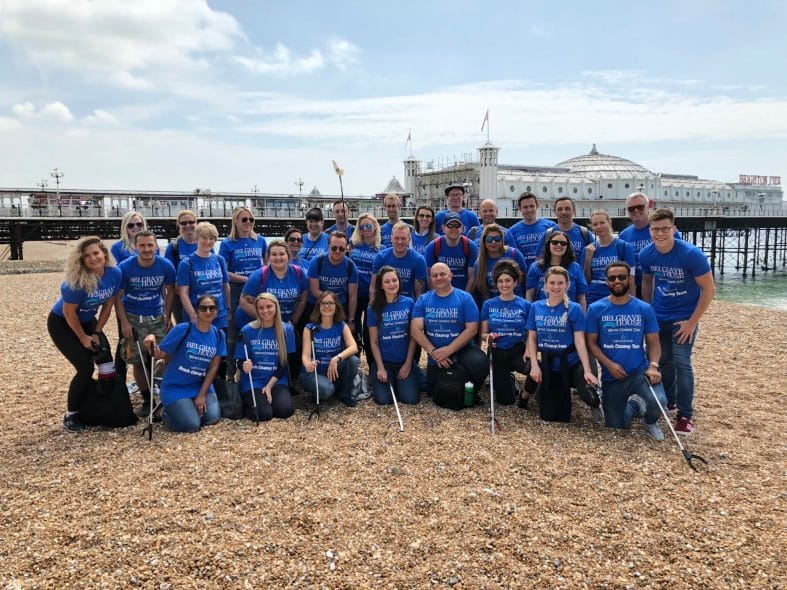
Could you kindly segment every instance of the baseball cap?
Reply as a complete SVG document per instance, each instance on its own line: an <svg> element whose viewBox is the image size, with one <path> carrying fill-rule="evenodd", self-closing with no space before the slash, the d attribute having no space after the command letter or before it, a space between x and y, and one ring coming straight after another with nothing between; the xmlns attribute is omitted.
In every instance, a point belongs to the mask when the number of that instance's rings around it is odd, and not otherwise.
<svg viewBox="0 0 787 590"><path fill-rule="evenodd" d="M463 225L462 219L459 213L455 212L449 212L443 220L443 226L448 225L450 222L455 221L462 225Z"/></svg>
<svg viewBox="0 0 787 590"><path fill-rule="evenodd" d="M459 183L452 183L447 186L444 190L445 197L449 195L448 194L452 189L456 188L461 189L463 193L467 192L465 190L465 186Z"/></svg>

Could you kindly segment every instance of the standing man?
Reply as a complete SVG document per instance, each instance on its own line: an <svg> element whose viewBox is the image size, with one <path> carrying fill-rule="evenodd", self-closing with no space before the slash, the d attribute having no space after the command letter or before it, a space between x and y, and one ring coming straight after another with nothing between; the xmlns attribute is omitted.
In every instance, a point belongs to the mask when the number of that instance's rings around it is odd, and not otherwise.
<svg viewBox="0 0 787 590"><path fill-rule="evenodd" d="M632 245L635 257L635 268L636 296L642 299L642 273L639 261L639 252L652 243L649 229L650 199L643 192L633 192L626 198L626 206L629 218L633 224L620 231L619 238ZM681 238L680 232L675 229L675 238Z"/></svg>
<svg viewBox="0 0 787 590"><path fill-rule="evenodd" d="M433 393L434 400L439 405L453 409L460 409L464 407L461 385L458 392L454 389L444 390L449 377L443 372L457 365L461 366L474 386L475 397L486 380L487 358L474 343L478 328L479 316L477 305L470 294L453 287L450 268L444 263L435 263L430 271L430 281L434 289L420 296L413 309L411 335L428 354L427 390Z"/></svg>
<svg viewBox="0 0 787 590"><path fill-rule="evenodd" d="M574 250L576 260L582 260L583 251L585 246L595 241L595 236L586 227L578 225L574 223L575 209L575 205L571 197L566 196L557 198L554 205L557 222L557 229L567 234ZM544 240L543 236L536 247L536 253L542 252ZM548 236L551 232L547 231L544 235Z"/></svg>
<svg viewBox="0 0 787 590"><path fill-rule="evenodd" d="M534 262L540 252L537 248L539 243L543 244L543 235L550 229L558 226L552 221L538 216L538 200L535 194L531 192L523 192L518 201L518 207L523 219L512 226L509 231L515 242L516 246L524 257L527 269Z"/></svg>
<svg viewBox="0 0 787 590"><path fill-rule="evenodd" d="M484 199L479 206L479 214L481 225L470 228L467 233L468 237L480 246L480 241L483 230L488 225L493 224L497 224L496 217L498 213L498 208L496 202L491 199ZM504 243L512 247L516 247L516 244L507 228L500 226L503 232L504 238Z"/></svg>
<svg viewBox="0 0 787 590"><path fill-rule="evenodd" d="M426 248L426 265L431 278L431 267L439 262L445 263L451 271L453 286L471 293L475 285L474 265L478 257L478 245L463 234L463 224L459 213L451 212L445 216L444 228L445 235L436 237Z"/></svg>
<svg viewBox="0 0 787 590"><path fill-rule="evenodd" d="M324 217L321 209L317 207L313 207L307 212L306 216L307 234L303 236L303 243L300 252L300 256L305 263L309 263L315 258L328 252L328 248L329 236L324 233Z"/></svg>
<svg viewBox="0 0 787 590"><path fill-rule="evenodd" d="M146 359L140 358L134 338L135 334L140 347L148 334L153 334L159 343L170 328L170 316L175 296L175 288L176 270L170 261L156 254L158 248L155 234L147 230L142 230L136 234L134 239L137 255L128 258L119 265L122 275L121 283L116 302L116 312L121 328L122 335L121 350L125 361L133 367L133 374L143 400L143 404L138 415L147 417L150 413L150 392L143 363Z"/></svg>
<svg viewBox="0 0 787 590"><path fill-rule="evenodd" d="M650 232L653 243L639 252L643 276L642 291L644 301L652 302L660 328L659 336L661 348L661 367L669 410L677 410L676 432L689 435L694 429L693 415L694 375L691 357L700 319L710 305L716 290L710 267L704 254L699 248L675 237L674 215L669 209L657 209L650 215Z"/></svg>
<svg viewBox="0 0 787 590"><path fill-rule="evenodd" d="M411 241L410 225L400 222L394 225L391 236L393 247L385 249L375 255L372 265L369 299L370 303L374 300L374 286L376 282L376 276L382 266L390 266L396 269L399 275L401 294L417 300L423 291L427 278L426 263L423 257L410 247Z"/></svg>
<svg viewBox="0 0 787 590"><path fill-rule="evenodd" d="M393 245L391 240L393 227L401 221L399 217L401 206L401 201L399 196L392 192L384 197L383 203L388 219L384 224L380 226L380 230L381 244L383 248L389 248Z"/></svg>
<svg viewBox="0 0 787 590"><path fill-rule="evenodd" d="M340 232L334 232L329 239L329 254L322 254L311 261L308 274L310 290L302 317L309 318L316 302L324 290L334 292L344 308L348 324L352 332L356 332L354 321L357 304L358 286L358 271L353 261L346 256L348 241L346 235Z"/></svg>
<svg viewBox="0 0 787 590"><path fill-rule="evenodd" d="M444 225L450 213L455 213L459 215L463 225L465 234L472 228L480 225L477 215L464 207L465 188L462 184L454 183L449 185L445 188L444 193L447 199L447 209L437 213L435 230L440 234L444 234Z"/></svg>
<svg viewBox="0 0 787 590"><path fill-rule="evenodd" d="M631 282L631 267L626 261L615 261L605 266L606 280L610 295L593 303L588 309L586 325L586 336L589 352L602 364L602 380L604 384L602 403L605 422L608 427L626 429L636 415L642 417L644 428L652 438L660 442L664 437L657 423L661 414L650 390L651 383L662 406L666 406L666 398L661 381L659 362L661 352L659 340L659 325L652 307L629 293ZM647 354L643 346L643 341L647 341Z"/></svg>
<svg viewBox="0 0 787 590"><path fill-rule="evenodd" d="M333 201L333 211L335 223L325 231L329 235L336 231L342 231L347 237L348 241L352 240L352 235L355 227L348 222L348 218L349 210L347 204L341 200Z"/></svg>

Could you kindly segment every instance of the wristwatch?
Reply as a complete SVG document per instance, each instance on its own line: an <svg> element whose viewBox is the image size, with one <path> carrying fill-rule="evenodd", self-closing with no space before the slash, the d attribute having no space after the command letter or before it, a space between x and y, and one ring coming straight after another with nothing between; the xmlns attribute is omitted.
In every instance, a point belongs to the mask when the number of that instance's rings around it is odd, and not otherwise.
<svg viewBox="0 0 787 590"><path fill-rule="evenodd" d="M655 362L651 362L650 361L649 366L657 369L658 371L659 367L659 363Z"/></svg>

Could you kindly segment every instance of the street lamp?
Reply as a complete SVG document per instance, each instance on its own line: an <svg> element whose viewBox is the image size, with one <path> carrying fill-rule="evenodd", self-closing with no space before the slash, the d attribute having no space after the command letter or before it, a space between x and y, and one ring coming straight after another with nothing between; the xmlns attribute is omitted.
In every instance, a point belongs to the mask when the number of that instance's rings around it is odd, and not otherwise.
<svg viewBox="0 0 787 590"><path fill-rule="evenodd" d="M299 176L299 178L294 184L298 187L299 191L299 197L303 198L302 197L302 188L304 184L304 181Z"/></svg>
<svg viewBox="0 0 787 590"><path fill-rule="evenodd" d="M56 197L59 205L60 201L59 192L60 180L65 174L57 168L55 168L50 172L50 176L54 178L56 182Z"/></svg>

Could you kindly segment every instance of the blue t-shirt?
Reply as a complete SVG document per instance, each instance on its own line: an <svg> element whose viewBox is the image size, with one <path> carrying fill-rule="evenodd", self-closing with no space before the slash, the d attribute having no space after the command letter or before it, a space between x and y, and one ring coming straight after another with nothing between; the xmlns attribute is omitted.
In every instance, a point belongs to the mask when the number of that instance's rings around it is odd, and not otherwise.
<svg viewBox="0 0 787 590"><path fill-rule="evenodd" d="M574 332L585 332L585 318L580 307L577 303L570 301L567 315L563 302L552 308L545 299L532 304L528 317L526 326L528 330L536 332L538 349L555 352L563 352L570 346L574 344ZM568 366L575 366L579 361L578 353L574 351L567 355ZM550 371L560 371L560 358L554 358L550 367Z"/></svg>
<svg viewBox="0 0 787 590"><path fill-rule="evenodd" d="M120 287L122 279L122 272L116 267L106 267L103 275L99 281L95 290L88 293L81 289L73 289L65 281L60 285L61 295L54 305L51 311L57 315L64 318L63 307L63 302L77 305L77 316L80 323L86 323L96 316L99 307L114 297L117 293Z"/></svg>
<svg viewBox="0 0 787 590"><path fill-rule="evenodd" d="M644 248L652 243L649 224L638 230L633 224L620 231L619 238L632 246L635 255L636 271L635 281L638 286L642 284L642 274L639 259L639 254ZM680 232L676 230L675 237L677 239L681 238Z"/></svg>
<svg viewBox="0 0 787 590"><path fill-rule="evenodd" d="M170 359L165 370L161 386L161 401L165 406L184 398L195 398L198 394L212 360L217 356L227 356L225 332L212 325L206 333L201 332L195 323L185 322L177 325L168 333L160 344L160 349L169 355ZM215 392L211 382L208 392Z"/></svg>
<svg viewBox="0 0 787 590"><path fill-rule="evenodd" d="M261 268L263 260L267 251L267 243L264 237L258 235L256 239L249 237L232 239L228 238L223 240L220 245L219 251L219 255L223 257L226 263L227 271L240 275L248 277L252 272Z"/></svg>
<svg viewBox="0 0 787 590"><path fill-rule="evenodd" d="M364 243L354 244L351 252L350 257L354 262L358 272L358 289L359 297L368 298L370 286L371 277L373 273L372 268L375 257L380 252L380 248L373 245L369 245Z"/></svg>
<svg viewBox="0 0 787 590"><path fill-rule="evenodd" d="M446 296L440 296L434 291L429 291L420 296L414 306L412 318L423 318L424 332L434 347L440 348L451 343L464 331L466 324L479 321L479 314L477 306L471 295L463 290L455 288ZM429 364L435 364L433 359L429 356Z"/></svg>
<svg viewBox="0 0 787 590"><path fill-rule="evenodd" d="M462 208L459 214L463 224L463 234L466 235L471 228L481 225L478 217L476 213L465 208ZM449 214L449 210L443 210L436 213L435 222L435 229L438 234L444 235L444 231L443 226L445 217Z"/></svg>
<svg viewBox="0 0 787 590"><path fill-rule="evenodd" d="M492 297L499 295L497 287L493 280L493 274L494 266L501 260L507 259L515 262L519 267L523 277L525 277L528 269L525 265L524 259L521 253L518 249L511 247L507 247L504 253L496 258L489 257L487 261L486 279L489 296ZM514 291L516 295L524 296L524 291L522 283L517 283ZM478 259L474 265L476 280L476 285L480 284L481 279L478 275Z"/></svg>
<svg viewBox="0 0 787 590"><path fill-rule="evenodd" d="M224 295L224 284L229 282L226 266L224 258L212 253L206 258L194 254L180 263L177 273L177 285L189 287L189 296L192 306L196 307L199 296L207 294L213 295L217 299L218 310L213 322L215 326L223 328L228 326L228 310Z"/></svg>
<svg viewBox="0 0 787 590"><path fill-rule="evenodd" d="M495 342L498 348L507 350L525 341L527 334L526 324L532 303L516 295L512 301L504 301L499 296L485 301L482 308L480 320L488 322L488 331L500 336Z"/></svg>
<svg viewBox="0 0 787 590"><path fill-rule="evenodd" d="M618 238L614 238L610 244L604 247L600 246L599 241L594 242L596 250L591 261L591 266L592 278L588 286L587 297L587 305L608 296L610 292L606 282L606 267L609 263L622 260L628 263L633 269L635 266L635 257L633 249L630 244ZM587 254L587 250L583 251L582 267L584 268L585 258Z"/></svg>
<svg viewBox="0 0 787 590"><path fill-rule="evenodd" d="M119 240L111 245L110 251L116 262L118 264L130 257L138 255L137 254L136 248L132 247L131 251L123 247L123 240Z"/></svg>
<svg viewBox="0 0 787 590"><path fill-rule="evenodd" d="M318 372L323 375L326 375L331 359L341 353L346 347L344 342L343 333L345 322L338 322L327 330L320 326L318 332L312 332L312 340L314 344L315 353L318 364ZM320 325L309 322L304 329L311 330L315 326Z"/></svg>
<svg viewBox="0 0 787 590"><path fill-rule="evenodd" d="M541 255L541 251L537 249L539 243L543 249L543 237L547 230L551 228L556 228L557 224L550 220L543 218L539 218L532 224L525 224L523 220L516 223L509 230L510 234L513 238L517 247L523 255L525 262L528 267Z"/></svg>
<svg viewBox="0 0 787 590"><path fill-rule="evenodd" d="M418 234L414 232L411 235L411 248L415 251L422 256L425 256L426 248L428 244L435 238L429 239L429 233L427 232L423 234Z"/></svg>
<svg viewBox="0 0 787 590"><path fill-rule="evenodd" d="M242 294L254 298L263 292L271 293L276 297L279 303L282 321L289 322L291 318L301 294L308 291L308 280L305 272L296 270L295 265L289 264L284 279L279 279L274 270L267 265L251 274L243 287ZM239 305L235 314L236 324L239 328L244 326L255 318L248 316ZM265 286L262 285L263 269L267 267Z"/></svg>
<svg viewBox="0 0 787 590"><path fill-rule="evenodd" d="M348 227L344 230L340 230L347 236L348 242L351 240L355 228L352 224L348 224ZM335 223L327 229L325 233L329 236L332 232L337 231L337 227Z"/></svg>
<svg viewBox="0 0 787 590"><path fill-rule="evenodd" d="M528 290L534 287L535 291L535 300L546 299L547 295L545 291L545 275L547 267L542 268L537 262L533 262L528 270L525 287ZM570 299L576 302L579 295L587 294L587 283L582 269L577 262L572 262L567 270L569 274L569 285L568 294Z"/></svg>
<svg viewBox="0 0 787 590"><path fill-rule="evenodd" d="M392 303L386 303L382 312L382 318L379 322L375 312L371 305L367 308L367 326L378 328L379 335L378 342L382 361L401 365L406 360L410 339L410 325L414 303L410 297L400 296Z"/></svg>
<svg viewBox="0 0 787 590"><path fill-rule="evenodd" d="M659 253L654 244L648 246L640 252L640 262L643 274L653 275L653 299L652 304L659 321L676 321L688 319L696 309L701 290L695 279L710 272L710 266L702 250L685 241L676 239L673 248L666 254Z"/></svg>
<svg viewBox="0 0 787 590"><path fill-rule="evenodd" d="M177 270L181 261L187 258L197 250L198 245L197 241L190 244L184 241L182 237L177 238L177 257L172 242L169 243L165 251L164 257L172 263L174 268Z"/></svg>
<svg viewBox="0 0 787 590"><path fill-rule="evenodd" d="M279 347L274 327L256 329L247 324L241 329L241 340L235 348L235 358L239 360L246 360L246 350L253 363L251 374L255 389L262 389L274 375L278 378L277 384L289 385L287 365L281 365L279 358ZM287 353L295 352L295 338L294 329L290 323L284 323L283 328ZM248 393L252 390L248 374L242 373L239 383L239 387L242 393Z"/></svg>
<svg viewBox="0 0 787 590"><path fill-rule="evenodd" d="M308 276L309 280L318 278L320 291L330 291L336 294L339 300L345 307L346 312L349 294L349 284L357 285L359 281L357 268L350 258L343 256L339 264L335 265L331 262L328 254L311 260ZM309 292L307 298L308 303L316 303L316 298Z"/></svg>
<svg viewBox="0 0 787 590"><path fill-rule="evenodd" d="M425 259L428 270L436 263L441 262L446 264L453 274L452 281L453 286L460 289L465 289L468 281L468 268L474 267L478 254L478 248L477 244L463 235L454 247L449 246L444 236L440 236L427 246ZM439 240L441 242L438 255L434 254ZM467 244L467 255L464 245L465 240Z"/></svg>
<svg viewBox="0 0 787 590"><path fill-rule="evenodd" d="M303 244L300 252L300 256L307 264L306 268L308 271L308 265L313 259L322 254L327 254L329 250L329 238L325 233L321 233L315 241L311 239L308 233L303 234Z"/></svg>
<svg viewBox="0 0 787 590"><path fill-rule="evenodd" d="M406 255L401 258L397 258L392 247L385 249L378 253L373 262L372 273L376 275L383 266L390 266L396 269L399 274L401 294L413 298L415 297L415 281L418 280L425 283L427 278L426 263L422 256L416 252L412 248L408 248Z"/></svg>
<svg viewBox="0 0 787 590"><path fill-rule="evenodd" d="M138 256L126 259L119 267L122 273L122 279L121 288L124 292L122 302L126 312L138 315L153 316L159 316L163 314L162 295L164 285L173 286L175 282L176 271L172 264L167 259L157 255L150 267L146 268L140 265Z"/></svg>
<svg viewBox="0 0 787 590"><path fill-rule="evenodd" d="M566 234L571 242L575 258L578 261L582 259L582 253L586 245L595 242L595 235L589 230L574 223L572 227L568 232L564 232L555 224L554 229L560 232ZM543 251L546 231L541 237L536 247L537 256L540 256ZM584 239L583 234L585 231L587 234L587 240Z"/></svg>
<svg viewBox="0 0 787 590"><path fill-rule="evenodd" d="M392 234L393 226L396 224L389 221L387 221L382 225L380 227L381 245L383 249L386 248L392 247ZM414 232L414 228L409 224L405 224L410 228L411 236Z"/></svg>
<svg viewBox="0 0 787 590"><path fill-rule="evenodd" d="M643 344L646 334L658 334L659 326L653 308L645 302L633 297L623 305L614 304L606 297L592 304L588 309L586 324L586 332L590 334L598 334L598 345L609 359L618 364L630 375L645 371L649 363ZM602 381L616 380L602 364Z"/></svg>

